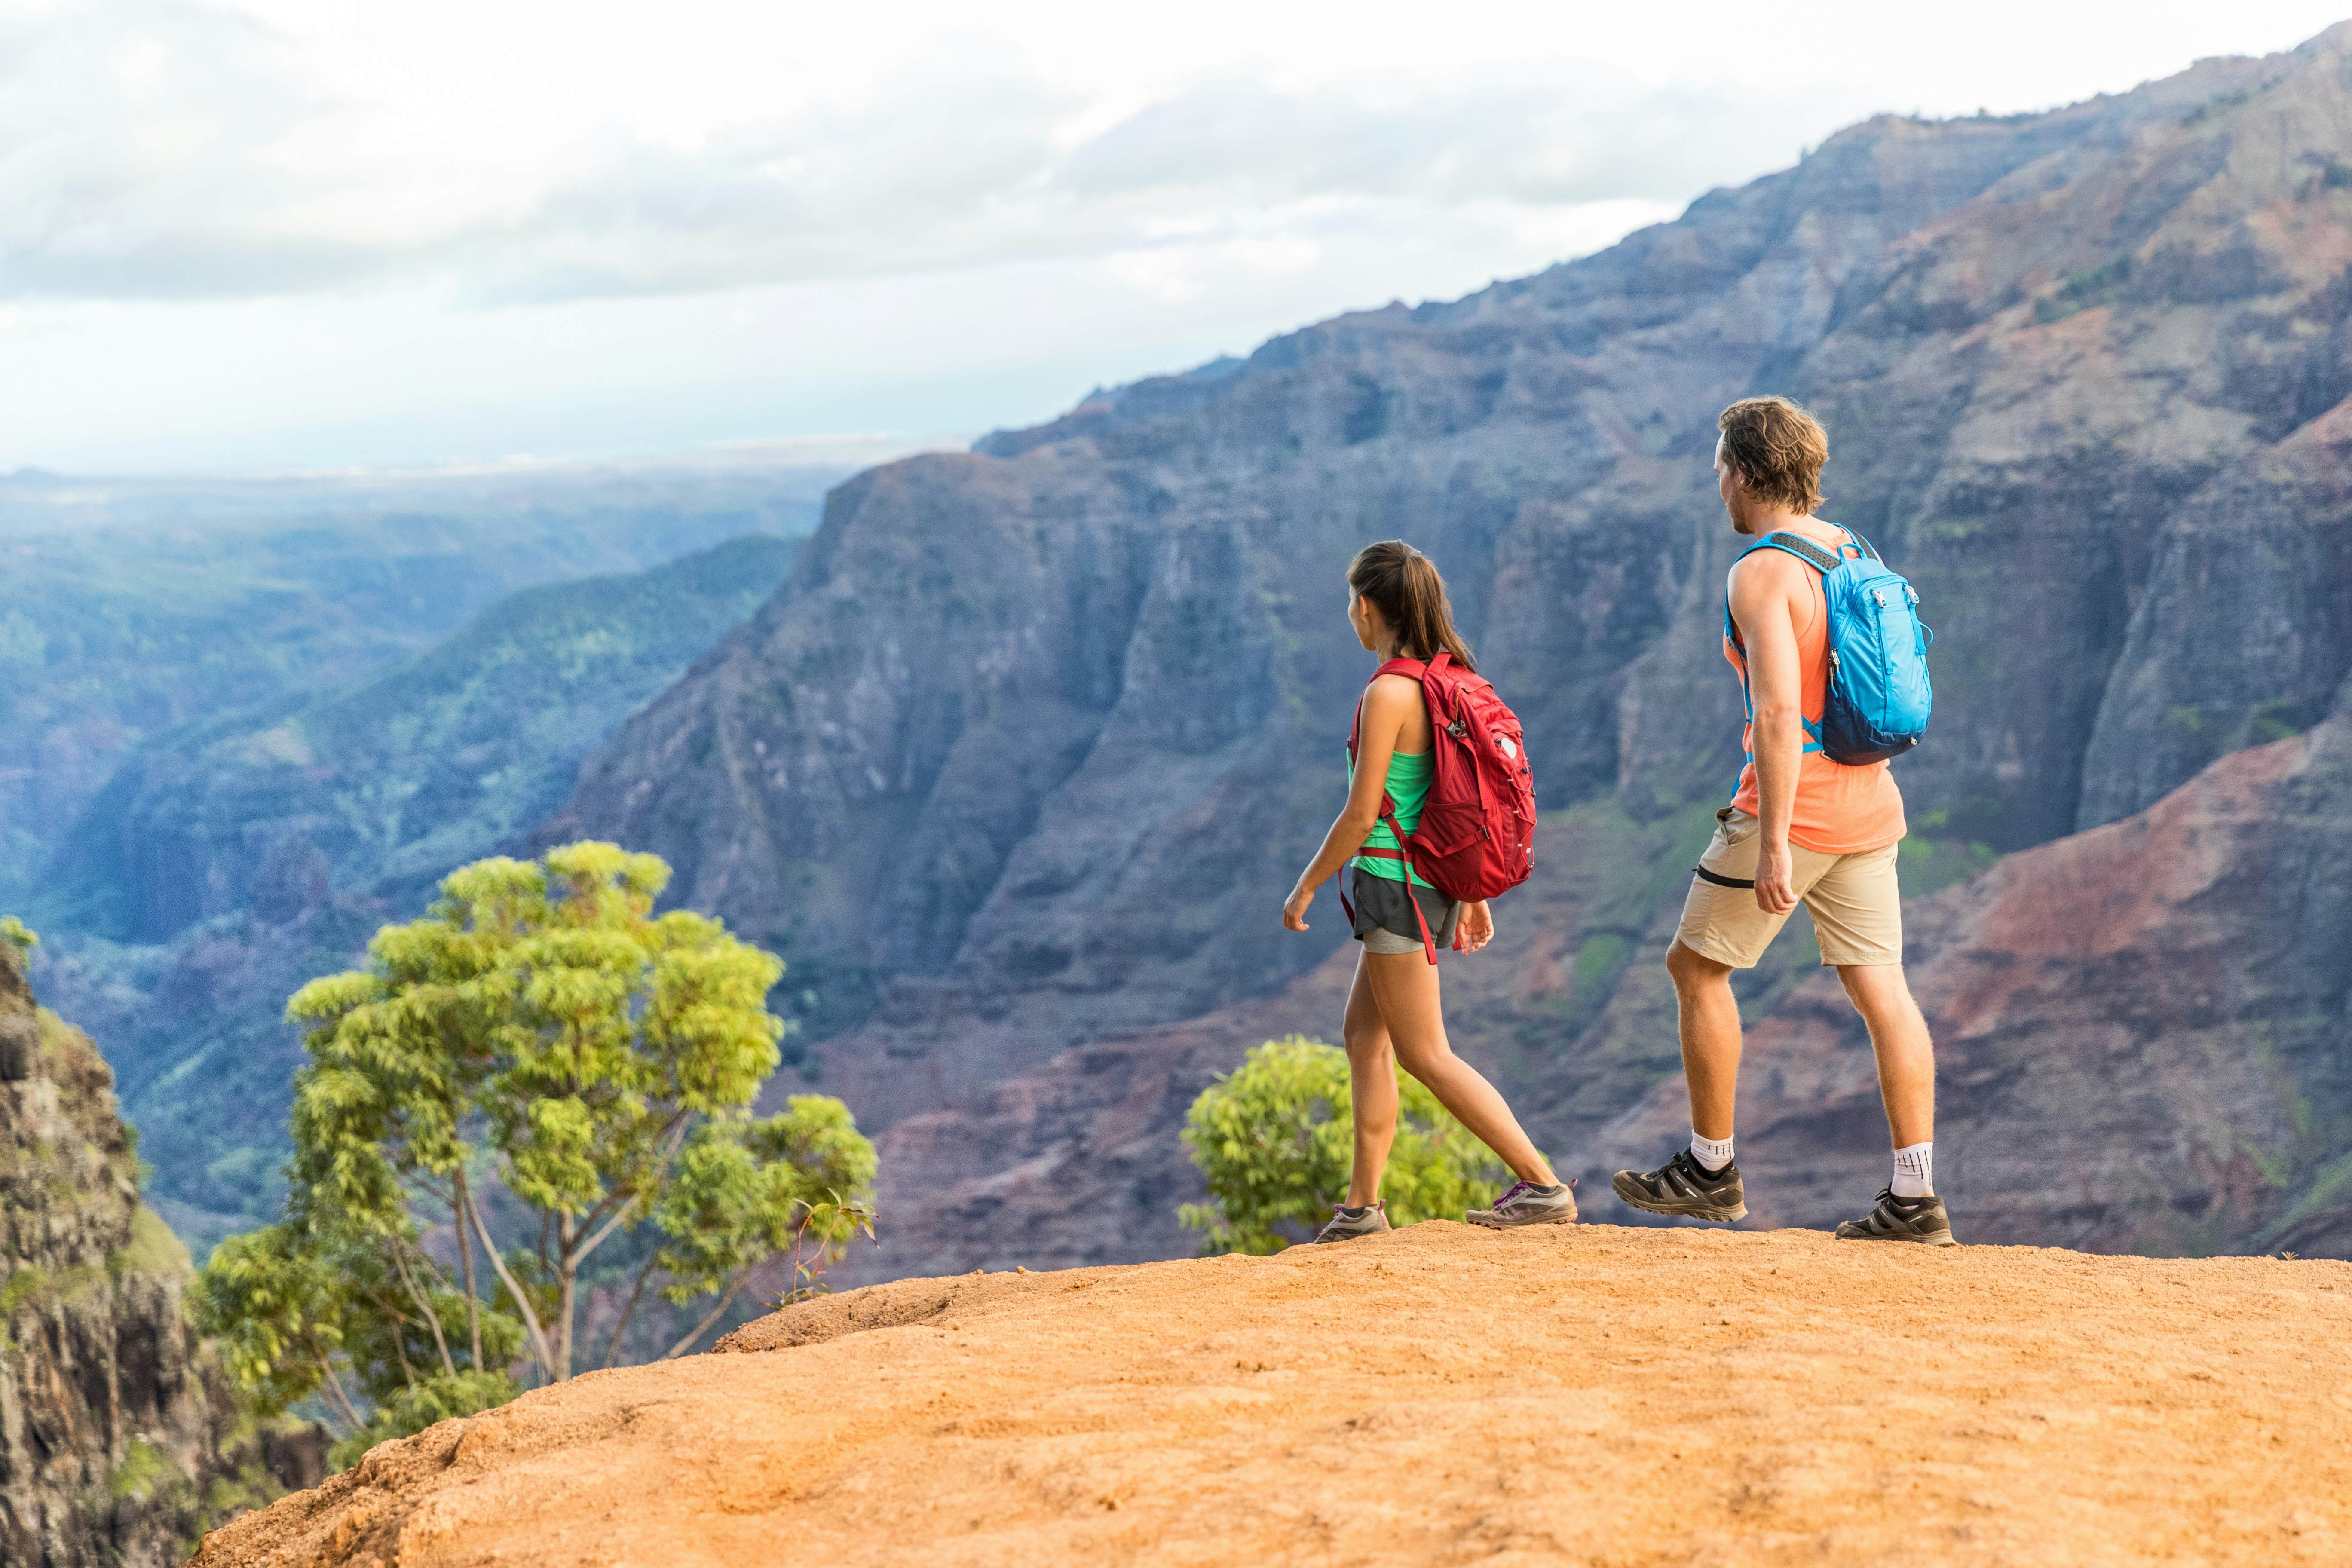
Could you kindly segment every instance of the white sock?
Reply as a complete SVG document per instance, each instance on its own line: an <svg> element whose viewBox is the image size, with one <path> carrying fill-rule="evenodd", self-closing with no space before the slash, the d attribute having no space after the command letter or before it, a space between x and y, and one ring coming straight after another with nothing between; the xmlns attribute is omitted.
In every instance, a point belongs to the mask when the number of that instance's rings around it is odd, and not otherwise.
<svg viewBox="0 0 2352 1568"><path fill-rule="evenodd" d="M1731 1163L1734 1156L1734 1139L1711 1140L1699 1135L1694 1128L1689 1147L1695 1159L1709 1173L1719 1171Z"/></svg>
<svg viewBox="0 0 2352 1568"><path fill-rule="evenodd" d="M1901 1198L1911 1199L1933 1195L1933 1142L1929 1141L1894 1150L1892 1189L1895 1195Z"/></svg>

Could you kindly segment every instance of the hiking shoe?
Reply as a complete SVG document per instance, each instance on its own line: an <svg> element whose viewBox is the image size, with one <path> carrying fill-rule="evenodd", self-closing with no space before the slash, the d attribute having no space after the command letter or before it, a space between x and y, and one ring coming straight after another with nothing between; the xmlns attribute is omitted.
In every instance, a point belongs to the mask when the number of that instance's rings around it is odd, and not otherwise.
<svg viewBox="0 0 2352 1568"><path fill-rule="evenodd" d="M1507 1228L1533 1225L1574 1223L1580 1215L1570 1183L1547 1187L1521 1180L1507 1191L1490 1209L1466 1211L1465 1221L1492 1228Z"/></svg>
<svg viewBox="0 0 2352 1568"><path fill-rule="evenodd" d="M1335 1204L1333 1218L1313 1237L1316 1243L1344 1241L1389 1231L1391 1227L1386 1218L1383 1202L1354 1208Z"/></svg>
<svg viewBox="0 0 2352 1568"><path fill-rule="evenodd" d="M1716 1221L1736 1221L1747 1216L1743 1185L1736 1163L1727 1163L1720 1171L1707 1172L1686 1147L1677 1152L1665 1164L1650 1173L1619 1171L1612 1183L1617 1195L1633 1207L1661 1215L1684 1215Z"/></svg>
<svg viewBox="0 0 2352 1568"><path fill-rule="evenodd" d="M1895 1196L1890 1188L1882 1189L1875 1205L1864 1218L1841 1222L1834 1232L1840 1239L1869 1239L1916 1243L1942 1247L1958 1246L1949 1226L1948 1217L1940 1197L1903 1198Z"/></svg>

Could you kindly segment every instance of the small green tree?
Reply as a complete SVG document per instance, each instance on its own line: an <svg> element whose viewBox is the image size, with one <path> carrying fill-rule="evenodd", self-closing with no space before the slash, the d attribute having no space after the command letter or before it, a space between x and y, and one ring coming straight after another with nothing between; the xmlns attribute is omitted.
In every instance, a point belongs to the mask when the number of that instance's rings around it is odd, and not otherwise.
<svg viewBox="0 0 2352 1568"><path fill-rule="evenodd" d="M667 1352L681 1355L722 1316L755 1269L786 1248L834 1255L869 1223L875 1153L837 1100L796 1096L778 1116L753 1118L751 1104L779 1062L783 1026L763 1005L783 966L705 916L652 912L669 869L659 858L585 842L553 850L541 862L484 859L450 875L428 918L378 931L368 968L312 982L289 1003L289 1017L309 1022L310 1064L297 1073L286 1215L279 1225L225 1242L205 1271L206 1326L223 1336L240 1382L278 1407L316 1393L356 1441L510 1397L506 1368L520 1355L548 1383L572 1375L583 1266L618 1236L642 1255L604 1361L611 1365L648 1285L677 1305L715 1295L716 1305ZM456 1279L421 1243L420 1214L446 1220L457 1256ZM500 1246L499 1232L536 1234L536 1245ZM497 1286L485 1301L477 1251Z"/></svg>
<svg viewBox="0 0 2352 1568"><path fill-rule="evenodd" d="M1209 1203L1182 1205L1179 1217L1187 1227L1207 1233L1203 1251L1269 1254L1310 1237L1345 1194L1353 1159L1349 1066L1344 1050L1296 1035L1254 1047L1235 1072L1222 1076L1193 1101L1181 1138L1208 1183ZM1392 1224L1451 1216L1492 1203L1507 1174L1492 1152L1449 1115L1424 1086L1406 1076L1400 1080L1400 1121L1381 1189Z"/></svg>

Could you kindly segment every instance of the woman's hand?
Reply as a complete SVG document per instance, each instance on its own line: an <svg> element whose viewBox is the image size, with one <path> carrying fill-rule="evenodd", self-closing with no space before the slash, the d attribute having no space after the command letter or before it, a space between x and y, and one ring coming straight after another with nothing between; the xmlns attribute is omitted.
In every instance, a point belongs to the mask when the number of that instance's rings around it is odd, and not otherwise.
<svg viewBox="0 0 2352 1568"><path fill-rule="evenodd" d="M1286 901L1283 915L1285 927L1295 931L1305 931L1309 929L1306 915L1314 897L1315 888L1313 884L1300 883L1295 887Z"/></svg>
<svg viewBox="0 0 2352 1568"><path fill-rule="evenodd" d="M1475 952L1492 941L1494 930L1492 916L1488 902L1484 900L1464 905L1457 921L1454 946L1455 951L1465 952Z"/></svg>

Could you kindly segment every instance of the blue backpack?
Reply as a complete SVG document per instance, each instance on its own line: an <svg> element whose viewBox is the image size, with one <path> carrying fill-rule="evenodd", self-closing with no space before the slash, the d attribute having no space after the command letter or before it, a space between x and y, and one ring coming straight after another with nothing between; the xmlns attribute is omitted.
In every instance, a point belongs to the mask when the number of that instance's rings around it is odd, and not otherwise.
<svg viewBox="0 0 2352 1568"><path fill-rule="evenodd" d="M1929 721L1933 694L1926 658L1934 635L1917 617L1918 595L1905 578L1886 566L1871 545L1848 528L1847 540L1834 553L1796 534L1776 531L1749 549L1777 549L1796 556L1821 572L1826 605L1830 672L1822 722L1803 721L1809 740L1805 752L1822 752L1833 762L1850 765L1871 763L1903 753L1920 742ZM1746 649L1726 603L1726 636L1741 653L1744 693Z"/></svg>

